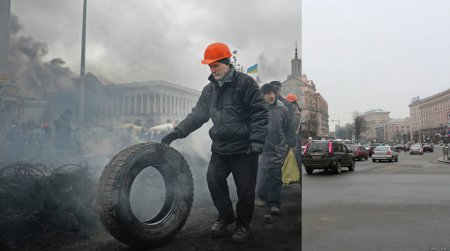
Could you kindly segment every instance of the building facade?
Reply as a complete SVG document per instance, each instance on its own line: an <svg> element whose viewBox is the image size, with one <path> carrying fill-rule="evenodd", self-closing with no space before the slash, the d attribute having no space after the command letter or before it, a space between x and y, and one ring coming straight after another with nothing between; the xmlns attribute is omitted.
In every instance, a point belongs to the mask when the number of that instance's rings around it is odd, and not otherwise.
<svg viewBox="0 0 450 251"><path fill-rule="evenodd" d="M381 136L380 131L380 125L385 124L390 120L389 116L390 112L388 111L384 111L380 109L374 109L368 111L363 114L363 116L366 122L367 129L363 135L362 134L362 138L369 142L384 142L384 139L383 141L379 140L385 136ZM381 133L384 134L385 132Z"/></svg>
<svg viewBox="0 0 450 251"><path fill-rule="evenodd" d="M376 142L383 142L393 144L405 144L411 142L411 138L410 117L405 117L407 118L391 119L385 123L376 125Z"/></svg>
<svg viewBox="0 0 450 251"><path fill-rule="evenodd" d="M423 99L415 98L409 106L410 112L411 122L412 140L415 142L432 142L437 143L441 141L448 141L447 130L447 124L449 119L448 114L450 111L450 88L444 91Z"/></svg>
<svg viewBox="0 0 450 251"><path fill-rule="evenodd" d="M302 133L303 138L313 137L314 139L319 138L329 138L329 126L328 121L329 117L328 112L328 104L322 95L316 91L316 87L313 81L307 79L306 75L302 74L301 61L298 57L297 48L295 50L295 55L291 62L291 68L292 72L282 84L281 92L282 96L286 96L289 93L295 93L299 100L298 103L302 110Z"/></svg>
<svg viewBox="0 0 450 251"><path fill-rule="evenodd" d="M195 90L164 81L148 81L150 82L129 83L109 85L104 86L104 96L98 107L99 120L103 123L112 124L116 124L119 122L133 122L139 119L145 127L165 123L169 121L173 123L183 120L195 105L201 93L200 91Z"/></svg>

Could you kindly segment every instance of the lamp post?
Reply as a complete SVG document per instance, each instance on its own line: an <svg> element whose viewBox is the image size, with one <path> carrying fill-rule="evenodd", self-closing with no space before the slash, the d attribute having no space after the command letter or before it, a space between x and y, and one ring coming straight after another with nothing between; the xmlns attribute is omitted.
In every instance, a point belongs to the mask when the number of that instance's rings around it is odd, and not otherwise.
<svg viewBox="0 0 450 251"><path fill-rule="evenodd" d="M81 126L84 125L85 121L85 87L86 83L85 68L85 51L86 29L86 10L87 0L84 0L83 7L83 13L82 34L82 38L81 55L80 76L80 87L79 108L79 123Z"/></svg>

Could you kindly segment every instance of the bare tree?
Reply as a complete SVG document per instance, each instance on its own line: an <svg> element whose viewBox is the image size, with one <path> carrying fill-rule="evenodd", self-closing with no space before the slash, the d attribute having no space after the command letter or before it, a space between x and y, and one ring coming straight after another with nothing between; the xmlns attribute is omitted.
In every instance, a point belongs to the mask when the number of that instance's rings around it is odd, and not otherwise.
<svg viewBox="0 0 450 251"><path fill-rule="evenodd" d="M359 143L361 135L367 130L367 124L365 119L364 116L358 115L354 117L354 125L355 139L357 143Z"/></svg>

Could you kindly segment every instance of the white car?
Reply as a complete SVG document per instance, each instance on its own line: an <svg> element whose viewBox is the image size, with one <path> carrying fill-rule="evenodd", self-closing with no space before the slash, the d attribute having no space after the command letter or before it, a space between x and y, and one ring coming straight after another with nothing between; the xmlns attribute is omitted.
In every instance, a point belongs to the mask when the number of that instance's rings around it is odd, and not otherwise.
<svg viewBox="0 0 450 251"><path fill-rule="evenodd" d="M410 150L410 155L417 154L423 155L423 149L421 144L413 144L415 145L411 145Z"/></svg>
<svg viewBox="0 0 450 251"><path fill-rule="evenodd" d="M375 162L376 162L377 159L380 163L382 160L386 160L390 162L395 161L397 162L398 160L398 152L394 151L391 147L391 146L386 145L384 146L376 146L378 147L374 148L374 151L372 155L372 161Z"/></svg>

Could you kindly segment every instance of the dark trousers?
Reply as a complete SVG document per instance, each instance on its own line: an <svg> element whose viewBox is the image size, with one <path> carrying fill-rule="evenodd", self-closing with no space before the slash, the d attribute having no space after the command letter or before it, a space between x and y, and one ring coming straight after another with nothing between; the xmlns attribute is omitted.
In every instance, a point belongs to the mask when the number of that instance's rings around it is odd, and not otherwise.
<svg viewBox="0 0 450 251"><path fill-rule="evenodd" d="M261 200L266 201L269 206L273 206L280 207L281 203L282 178L282 172L281 167L264 167L260 166L258 172L257 186L256 191L257 195Z"/></svg>
<svg viewBox="0 0 450 251"><path fill-rule="evenodd" d="M297 137L296 146L294 148L294 153L299 170L299 171L301 175L302 163L302 154L303 156L302 147L302 142L301 135L299 134L295 136Z"/></svg>
<svg viewBox="0 0 450 251"><path fill-rule="evenodd" d="M235 220L233 206L229 194L229 190L227 182L227 178L231 172L232 173L237 191L238 200L236 206L236 223L237 227L243 226L248 228L252 219L254 207L256 179L258 168L258 154L248 154L220 155L213 152L211 158L208 168L207 175L207 181L213 202L219 213L218 220L224 221L227 224L231 223Z"/></svg>

